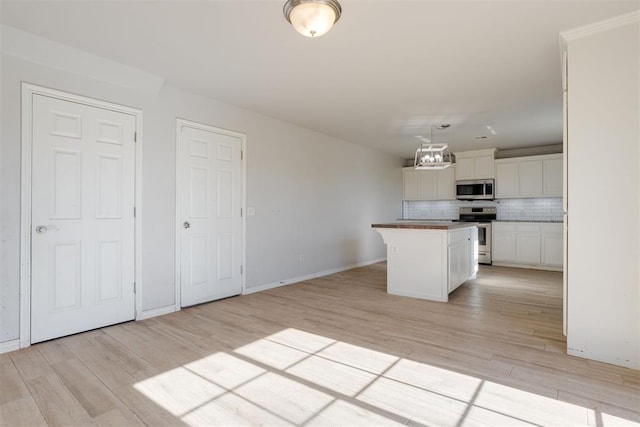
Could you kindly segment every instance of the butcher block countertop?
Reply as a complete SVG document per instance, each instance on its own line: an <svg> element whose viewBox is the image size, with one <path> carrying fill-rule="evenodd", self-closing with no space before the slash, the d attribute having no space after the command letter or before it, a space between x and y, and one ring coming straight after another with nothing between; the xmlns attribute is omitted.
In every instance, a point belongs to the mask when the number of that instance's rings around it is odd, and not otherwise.
<svg viewBox="0 0 640 427"><path fill-rule="evenodd" d="M478 225L478 223L472 222L463 222L441 221L419 221L412 220L408 221L400 221L392 223L372 224L372 228L386 228L409 229L433 229L448 230L464 228Z"/></svg>

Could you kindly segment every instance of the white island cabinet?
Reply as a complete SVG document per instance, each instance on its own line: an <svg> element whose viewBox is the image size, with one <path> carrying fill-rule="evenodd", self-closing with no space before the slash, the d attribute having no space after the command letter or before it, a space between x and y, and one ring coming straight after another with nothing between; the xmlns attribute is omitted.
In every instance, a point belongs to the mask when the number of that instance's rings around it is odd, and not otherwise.
<svg viewBox="0 0 640 427"><path fill-rule="evenodd" d="M476 223L469 223L408 221L386 224L376 224L372 225L382 236L387 248L387 293L442 302L447 302L449 294L467 280L475 278L478 267L478 236Z"/></svg>

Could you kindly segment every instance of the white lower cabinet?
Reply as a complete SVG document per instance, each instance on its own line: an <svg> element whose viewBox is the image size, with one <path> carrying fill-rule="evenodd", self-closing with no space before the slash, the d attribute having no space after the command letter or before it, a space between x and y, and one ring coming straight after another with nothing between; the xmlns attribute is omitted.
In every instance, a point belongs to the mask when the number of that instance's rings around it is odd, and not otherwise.
<svg viewBox="0 0 640 427"><path fill-rule="evenodd" d="M492 263L497 265L554 270L561 270L563 266L563 232L561 223L504 222L494 222L492 226Z"/></svg>
<svg viewBox="0 0 640 427"><path fill-rule="evenodd" d="M515 231L511 232L506 230L498 231L494 230L496 226L494 222L493 226L492 237L492 261L516 262L516 235Z"/></svg>
<svg viewBox="0 0 640 427"><path fill-rule="evenodd" d="M516 225L516 262L518 262L529 265L537 265L541 263L541 252L539 224L535 223L529 224L525 223L521 223Z"/></svg>
<svg viewBox="0 0 640 427"><path fill-rule="evenodd" d="M563 241L562 224L541 224L541 263L544 265L556 266L563 267Z"/></svg>

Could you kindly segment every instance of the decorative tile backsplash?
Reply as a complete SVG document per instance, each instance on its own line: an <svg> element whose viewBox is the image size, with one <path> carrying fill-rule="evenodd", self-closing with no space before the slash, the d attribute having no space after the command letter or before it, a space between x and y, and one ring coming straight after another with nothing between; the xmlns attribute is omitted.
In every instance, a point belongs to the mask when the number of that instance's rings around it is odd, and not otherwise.
<svg viewBox="0 0 640 427"><path fill-rule="evenodd" d="M531 199L503 199L492 201L403 201L403 219L438 219L449 220L458 219L458 213L459 207L466 206L478 207L493 206L497 207L497 220L559 221L563 220L562 198L533 198Z"/></svg>

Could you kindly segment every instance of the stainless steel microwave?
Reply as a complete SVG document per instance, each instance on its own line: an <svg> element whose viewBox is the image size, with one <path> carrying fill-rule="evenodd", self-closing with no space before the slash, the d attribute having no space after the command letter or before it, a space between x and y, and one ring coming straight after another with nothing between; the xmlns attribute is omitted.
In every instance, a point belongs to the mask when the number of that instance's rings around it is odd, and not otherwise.
<svg viewBox="0 0 640 427"><path fill-rule="evenodd" d="M482 180L462 180L456 181L456 198L459 200L494 200L495 180L493 179L484 179Z"/></svg>

